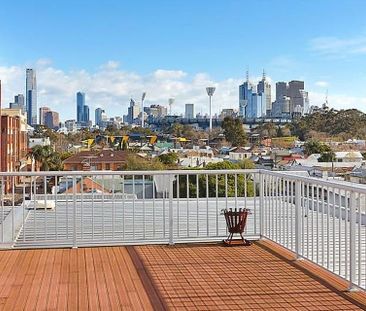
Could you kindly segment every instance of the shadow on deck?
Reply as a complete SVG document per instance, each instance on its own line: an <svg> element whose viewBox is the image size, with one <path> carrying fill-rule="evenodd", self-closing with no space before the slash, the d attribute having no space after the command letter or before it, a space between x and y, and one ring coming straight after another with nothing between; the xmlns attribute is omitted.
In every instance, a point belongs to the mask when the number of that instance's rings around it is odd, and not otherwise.
<svg viewBox="0 0 366 311"><path fill-rule="evenodd" d="M335 310L350 310L365 309L366 297L364 292L347 292L347 283L322 269L306 261L295 261L290 253L270 242L258 242L248 247L225 247L219 244L185 244L173 246L98 247L94 248L25 250L0 251L0 308L4 310L29 309L43 310L56 309L85 310L89 309L112 310L175 310L244 310L268 309Z"/></svg>

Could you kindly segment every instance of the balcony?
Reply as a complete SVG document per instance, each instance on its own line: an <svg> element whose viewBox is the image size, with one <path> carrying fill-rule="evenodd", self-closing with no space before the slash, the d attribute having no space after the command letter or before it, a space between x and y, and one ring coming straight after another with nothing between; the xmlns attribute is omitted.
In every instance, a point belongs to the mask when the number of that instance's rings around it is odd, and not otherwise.
<svg viewBox="0 0 366 311"><path fill-rule="evenodd" d="M257 170L219 171L183 170L178 171L110 172L64 172L0 173L1 185L12 184L10 192L1 191L0 227L0 242L5 251L0 254L5 263L0 274L1 305L9 308L35 306L39 309L69 307L109 309L127 307L134 309L247 309L292 308L335 309L365 308L366 266L365 219L366 187L359 185L306 177L299 175ZM252 209L244 236L256 242L250 247L223 247L219 242L228 235L222 209L245 207ZM20 288L25 293L20 300L16 297Z"/></svg>

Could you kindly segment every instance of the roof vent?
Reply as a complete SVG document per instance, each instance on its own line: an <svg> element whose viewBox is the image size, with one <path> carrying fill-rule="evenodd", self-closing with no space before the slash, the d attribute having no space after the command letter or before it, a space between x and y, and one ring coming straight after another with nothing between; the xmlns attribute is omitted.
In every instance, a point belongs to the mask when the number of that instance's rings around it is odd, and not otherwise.
<svg viewBox="0 0 366 311"><path fill-rule="evenodd" d="M101 157L105 156L101 153L100 156Z"/></svg>

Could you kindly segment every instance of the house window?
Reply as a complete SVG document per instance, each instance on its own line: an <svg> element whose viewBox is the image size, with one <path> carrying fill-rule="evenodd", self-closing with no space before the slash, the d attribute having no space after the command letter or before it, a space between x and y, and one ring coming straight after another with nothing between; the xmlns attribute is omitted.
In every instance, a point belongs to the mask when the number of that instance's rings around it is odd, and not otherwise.
<svg viewBox="0 0 366 311"><path fill-rule="evenodd" d="M106 163L105 168L106 170L110 170L110 163Z"/></svg>

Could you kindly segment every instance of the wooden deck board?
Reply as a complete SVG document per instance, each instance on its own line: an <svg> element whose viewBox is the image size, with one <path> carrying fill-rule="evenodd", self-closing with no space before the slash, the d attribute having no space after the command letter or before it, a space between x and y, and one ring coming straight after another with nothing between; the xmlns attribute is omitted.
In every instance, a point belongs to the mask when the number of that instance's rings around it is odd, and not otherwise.
<svg viewBox="0 0 366 311"><path fill-rule="evenodd" d="M49 250L47 260L45 264L45 269L43 277L39 284L35 283L34 281L33 287L39 288L39 294L38 298L36 302L36 306L37 307L33 308L33 304L29 304L29 308L31 309L40 310L45 310L47 305L48 297L52 285L51 282L52 277L54 262L55 260L56 250L52 249L53 250ZM27 308L28 306L28 301L27 303Z"/></svg>
<svg viewBox="0 0 366 311"><path fill-rule="evenodd" d="M70 249L28 250L12 250L0 252L0 259L4 260L0 268L0 310L166 310L170 309L185 310L222 310L245 309L331 309L336 305L338 310L355 310L365 307L365 293L345 293L345 282L331 277L324 269L313 267L305 261L294 262L292 254L268 242L260 242L248 247L222 247L216 244L210 244L165 246L105 247ZM332 286L323 280L331 280Z"/></svg>

